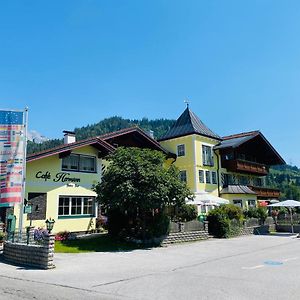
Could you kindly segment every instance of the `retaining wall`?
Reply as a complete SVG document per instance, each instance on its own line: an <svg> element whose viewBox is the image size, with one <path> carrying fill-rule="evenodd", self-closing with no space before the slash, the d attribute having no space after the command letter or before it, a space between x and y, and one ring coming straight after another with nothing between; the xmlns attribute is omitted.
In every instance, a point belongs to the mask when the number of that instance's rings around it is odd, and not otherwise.
<svg viewBox="0 0 300 300"><path fill-rule="evenodd" d="M55 268L53 261L54 253L55 235L49 235L51 236L45 237L44 241L42 245L33 244L29 244L29 245L7 241L4 243L3 254L5 260L11 263L19 265L23 265L43 269L50 269Z"/></svg>
<svg viewBox="0 0 300 300"><path fill-rule="evenodd" d="M284 232L291 233L292 231L291 225L281 225L277 224L276 227L276 231L279 232ZM294 225L293 228L294 229L294 233L300 233L300 225Z"/></svg>

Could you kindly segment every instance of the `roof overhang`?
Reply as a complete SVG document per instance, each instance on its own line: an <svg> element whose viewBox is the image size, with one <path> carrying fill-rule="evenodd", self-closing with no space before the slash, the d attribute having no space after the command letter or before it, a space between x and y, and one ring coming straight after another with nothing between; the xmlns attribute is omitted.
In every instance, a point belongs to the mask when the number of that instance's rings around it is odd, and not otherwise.
<svg viewBox="0 0 300 300"><path fill-rule="evenodd" d="M285 161L260 131L255 131L250 134L241 135L243 134L232 136L226 137L222 142L214 147L215 150L220 150L220 151L228 149L244 150L251 151L251 147L255 152L258 152L262 156L264 156L265 164L270 165L278 165L285 164Z"/></svg>
<svg viewBox="0 0 300 300"><path fill-rule="evenodd" d="M92 138L84 140L68 144L61 145L57 147L36 153L34 153L28 156L27 157L26 161L29 162L44 158L55 155L59 155L60 159L61 158L68 156L72 151L73 150L84 147L85 146L90 146L94 147L98 150L99 150L101 157L105 156L110 153L114 151L115 149L114 147L105 141L102 140L98 138Z"/></svg>
<svg viewBox="0 0 300 300"><path fill-rule="evenodd" d="M132 127L124 129L118 131L106 134L100 136L98 137L117 148L119 146L131 147L148 148L154 150L160 151L167 155L170 155L170 152L163 147L154 139L150 136L144 131L138 127Z"/></svg>

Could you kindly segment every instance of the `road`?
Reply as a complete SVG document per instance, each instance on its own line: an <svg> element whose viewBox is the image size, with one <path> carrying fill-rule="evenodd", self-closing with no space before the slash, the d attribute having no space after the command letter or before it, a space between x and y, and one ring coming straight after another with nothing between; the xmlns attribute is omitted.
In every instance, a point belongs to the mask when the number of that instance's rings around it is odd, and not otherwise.
<svg viewBox="0 0 300 300"><path fill-rule="evenodd" d="M299 287L300 267L300 240L293 236L281 235L283 236L249 236L225 240L211 239L211 240L152 249L123 252L72 254L59 254L55 256L56 269L47 271L23 268L5 264L0 261L0 299L6 300L25 299L190 299L265 299L300 299Z"/></svg>

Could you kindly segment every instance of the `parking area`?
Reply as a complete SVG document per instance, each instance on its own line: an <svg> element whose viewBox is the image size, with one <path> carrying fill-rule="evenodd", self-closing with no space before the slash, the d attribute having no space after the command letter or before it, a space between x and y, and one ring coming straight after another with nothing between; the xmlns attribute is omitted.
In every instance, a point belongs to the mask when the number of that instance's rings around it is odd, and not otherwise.
<svg viewBox="0 0 300 300"><path fill-rule="evenodd" d="M248 236L225 240L219 239L183 244L160 248L122 252L109 252L77 254L59 254L55 256L56 269L47 271L28 269L5 264L0 261L0 299L30 299L34 296L39 299L190 299L299 299L300 251L300 239L289 235L277 236Z"/></svg>

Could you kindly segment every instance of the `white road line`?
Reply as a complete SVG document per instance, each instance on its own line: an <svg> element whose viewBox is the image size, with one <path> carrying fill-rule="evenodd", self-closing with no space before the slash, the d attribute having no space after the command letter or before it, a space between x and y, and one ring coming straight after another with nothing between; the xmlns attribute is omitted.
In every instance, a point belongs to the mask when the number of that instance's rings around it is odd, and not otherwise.
<svg viewBox="0 0 300 300"><path fill-rule="evenodd" d="M242 267L242 269L249 270L257 269L265 267L265 265L256 265L258 266L248 267Z"/></svg>
<svg viewBox="0 0 300 300"><path fill-rule="evenodd" d="M296 260L298 259L298 257L294 257L292 258L288 258L281 260L284 262L286 262Z"/></svg>

